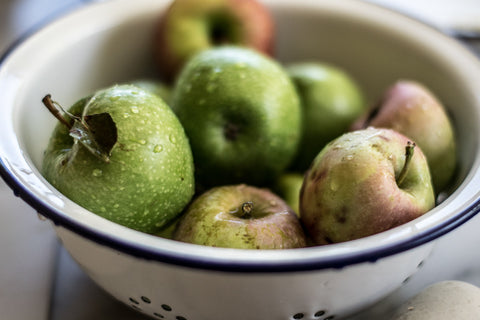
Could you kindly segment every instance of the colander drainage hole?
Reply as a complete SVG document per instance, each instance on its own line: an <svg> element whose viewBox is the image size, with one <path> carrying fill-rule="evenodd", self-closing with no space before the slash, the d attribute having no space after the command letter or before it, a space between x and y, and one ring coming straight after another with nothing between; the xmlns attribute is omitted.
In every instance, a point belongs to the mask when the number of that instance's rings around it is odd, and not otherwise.
<svg viewBox="0 0 480 320"><path fill-rule="evenodd" d="M407 277L402 281L402 285L404 285L409 282L410 278L410 277L411 276Z"/></svg>
<svg viewBox="0 0 480 320"><path fill-rule="evenodd" d="M320 310L316 312L315 312L313 316L313 319L330 320L332 320L336 317L333 315L328 316L324 318L321 317L327 315L327 312L324 310ZM292 316L292 318L293 320L306 319L304 313L297 313Z"/></svg>
<svg viewBox="0 0 480 320"><path fill-rule="evenodd" d="M164 319L166 317L161 314L156 312L155 313L154 311L153 315L158 318L160 319ZM180 316L176 316L175 319L176 320L188 320L184 317Z"/></svg>
<svg viewBox="0 0 480 320"><path fill-rule="evenodd" d="M131 302L130 306L135 309L141 311L142 309L140 306L140 301L134 298L130 297L129 300ZM164 311L169 312L170 312L174 309L169 305L165 304L162 304L161 307ZM141 296L140 300L144 303L149 304L151 304L151 299L145 296ZM158 318L161 319L165 319L165 317L162 313L154 312L153 315ZM175 316L174 320L186 320L188 319L182 316Z"/></svg>
<svg viewBox="0 0 480 320"><path fill-rule="evenodd" d="M166 311L172 311L172 309L169 305L163 304L161 305L162 309L164 309Z"/></svg>

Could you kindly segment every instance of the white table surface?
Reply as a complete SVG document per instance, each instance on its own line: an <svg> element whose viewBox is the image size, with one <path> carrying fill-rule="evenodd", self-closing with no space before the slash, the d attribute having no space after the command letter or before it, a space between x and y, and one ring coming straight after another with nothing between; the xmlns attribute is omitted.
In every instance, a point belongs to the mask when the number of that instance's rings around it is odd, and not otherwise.
<svg viewBox="0 0 480 320"><path fill-rule="evenodd" d="M118 302L96 286L71 258L65 250L58 242L49 221L41 221L34 210L13 195L10 189L0 179L0 318L10 320L78 320L95 319L138 320L146 318ZM462 280L480 286L480 253L477 248L480 241L480 215L438 240L433 253L420 270L401 288L373 307L359 314L350 320L388 319L388 311L429 285L442 280ZM376 3L388 5L441 27L480 31L480 0L368 0ZM73 9L77 6L84 5L89 0L0 0L0 53L4 52L12 42L29 29L53 14Z"/></svg>

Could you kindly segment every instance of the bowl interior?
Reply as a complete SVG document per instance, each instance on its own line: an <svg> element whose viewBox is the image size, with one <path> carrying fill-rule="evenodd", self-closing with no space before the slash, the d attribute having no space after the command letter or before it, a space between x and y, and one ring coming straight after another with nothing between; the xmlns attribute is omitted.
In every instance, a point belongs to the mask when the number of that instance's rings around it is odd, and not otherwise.
<svg viewBox="0 0 480 320"><path fill-rule="evenodd" d="M4 176L40 211L61 224L73 225L116 242L173 254L181 249L185 254L204 256L207 251L213 260L240 259L247 261L258 259L269 261L304 259L315 259L345 255L357 250L366 252L408 241L413 235L426 232L436 224L446 223L465 211L479 196L475 186L478 182L480 104L479 100L480 76L479 62L464 47L430 27L379 7L358 1L265 1L272 11L277 26L276 57L283 63L310 60L319 60L333 63L350 72L363 88L370 103L375 102L386 87L401 78L415 79L422 82L434 92L447 107L455 125L459 150L459 167L455 192L439 206L423 217L405 225L375 236L328 247L301 249L297 253L289 252L260 254L231 251L226 255L216 248L199 248L154 237L121 227L84 210L61 195L42 178L39 171L44 150L56 121L42 105L41 99L48 93L63 106L68 107L80 98L102 87L139 78L155 76L155 70L151 54L153 32L159 16L168 2L146 0L132 1L119 0L93 4L63 17L35 33L4 58L0 70L0 92L2 97L0 127L0 157L5 169Z"/></svg>

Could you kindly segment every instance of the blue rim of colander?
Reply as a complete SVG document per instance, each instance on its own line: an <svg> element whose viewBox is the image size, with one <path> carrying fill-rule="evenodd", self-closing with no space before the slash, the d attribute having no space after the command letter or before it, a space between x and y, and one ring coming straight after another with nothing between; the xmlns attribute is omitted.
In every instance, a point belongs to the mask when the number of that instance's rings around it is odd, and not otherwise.
<svg viewBox="0 0 480 320"><path fill-rule="evenodd" d="M137 244L120 240L82 226L70 219L57 213L39 200L25 187L11 175L0 157L0 175L12 189L15 196L19 197L35 209L38 213L52 221L55 225L63 227L100 245L108 247L138 258L187 267L229 272L253 272L260 273L302 271L311 271L330 268L339 269L359 263L375 263L377 260L401 253L428 243L450 232L463 224L480 212L480 198L464 210L437 225L414 236L381 248L377 248L328 257L322 257L320 261L314 257L299 261L291 260L278 262L272 261L240 261L209 259L209 257L201 258L197 256L190 256L181 252L162 252L158 250L146 248Z"/></svg>
<svg viewBox="0 0 480 320"><path fill-rule="evenodd" d="M138 258L187 267L226 272L243 272L265 273L276 272L309 271L334 268L339 269L352 265L362 263L374 263L378 260L416 248L428 243L446 234L462 225L480 212L480 199L478 199L465 209L434 227L387 246L327 257L317 258L313 257L299 261L291 260L278 262L274 261L238 261L203 258L196 256L190 256L181 252L162 252L156 249L147 248L137 244L120 240L80 225L74 220L60 214L35 197L15 176L8 168L4 161L0 156L0 175L6 183L13 191L14 195L22 199L40 214L50 220L57 226L63 227L98 244ZM14 41L4 52L0 58L0 69L4 62L16 48L37 31L53 20L77 7L78 3L72 6L68 6L52 14L28 30ZM411 18L445 34L437 28L414 17ZM381 6L369 3L374 6ZM383 8L388 11L393 10Z"/></svg>

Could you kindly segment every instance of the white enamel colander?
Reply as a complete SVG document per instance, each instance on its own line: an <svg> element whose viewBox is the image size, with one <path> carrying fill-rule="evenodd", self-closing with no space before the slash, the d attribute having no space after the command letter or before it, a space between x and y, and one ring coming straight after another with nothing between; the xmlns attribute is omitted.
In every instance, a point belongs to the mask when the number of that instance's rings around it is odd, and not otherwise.
<svg viewBox="0 0 480 320"><path fill-rule="evenodd" d="M110 222L82 208L66 198L45 181L39 172L42 156L55 122L54 118L41 106L41 97L50 92L66 106L95 90L111 84L152 75L151 43L154 26L169 1L153 0L112 0L87 5L50 23L13 46L0 60L0 173L14 192L52 222L59 238L74 259L97 284L117 299L152 318L175 320L243 320L340 319L367 307L395 290L419 268L430 253L436 239L467 221L480 210L479 194L480 184L480 62L459 43L431 27L399 14L368 3L352 0L270 0L264 2L272 11L277 27L276 53L282 63L312 59L328 61L347 69L358 81L372 102L385 88L399 78L416 79L431 88L446 105L456 127L459 150L459 166L455 190L440 205L416 220L383 233L357 240L328 246L276 251L256 251L205 247L181 243L141 233Z"/></svg>

